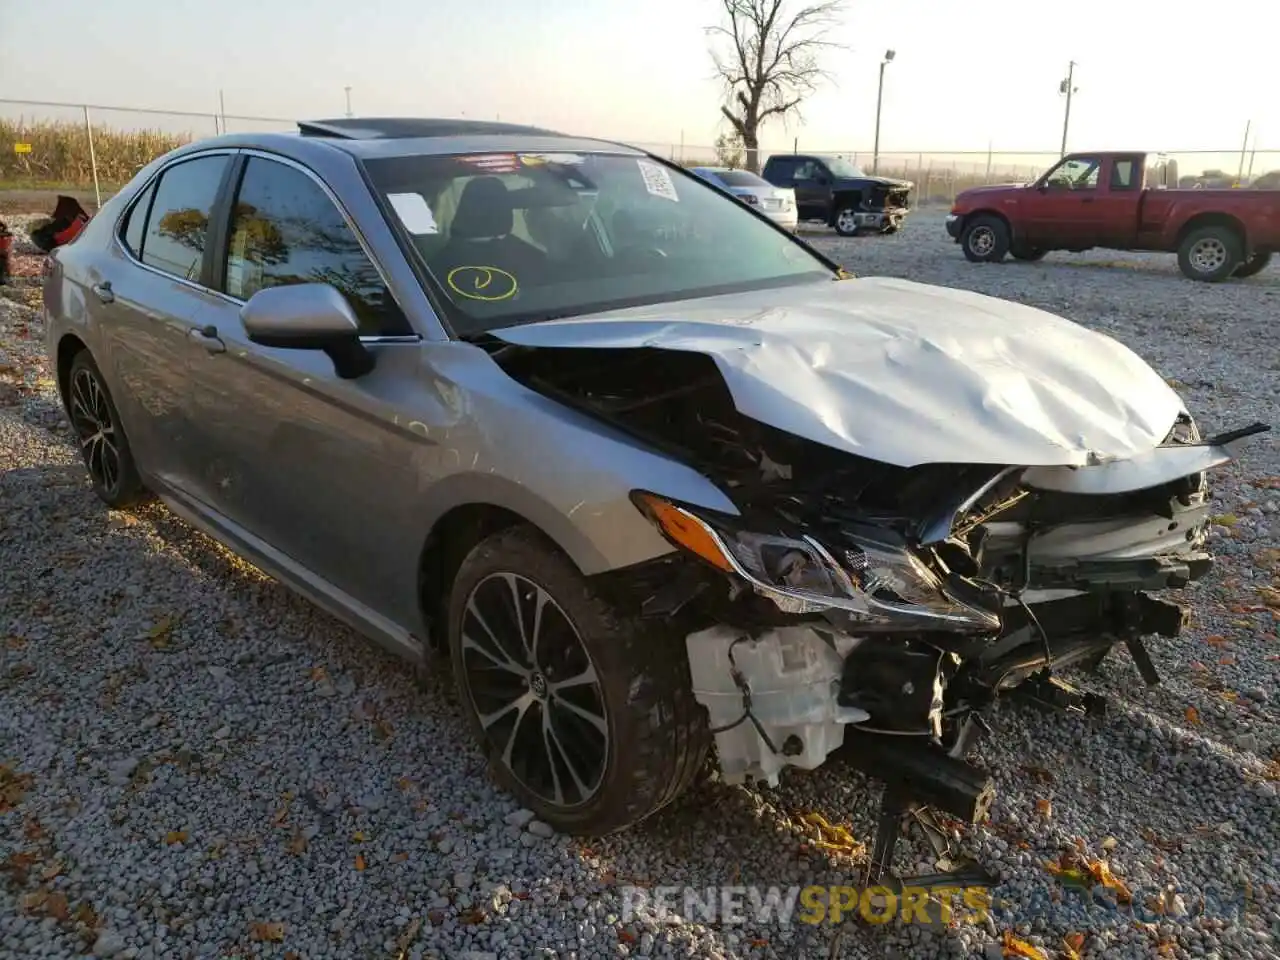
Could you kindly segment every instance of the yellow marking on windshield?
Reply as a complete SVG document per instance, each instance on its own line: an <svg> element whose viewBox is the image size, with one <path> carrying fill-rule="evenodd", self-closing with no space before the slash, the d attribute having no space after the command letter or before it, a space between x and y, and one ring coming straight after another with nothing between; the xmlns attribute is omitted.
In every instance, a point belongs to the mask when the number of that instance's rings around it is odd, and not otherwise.
<svg viewBox="0 0 1280 960"><path fill-rule="evenodd" d="M518 282L515 276L508 272L499 268L486 266L459 266L450 271L445 280L450 289L464 298L488 302L502 301L515 296L518 291ZM497 293L486 293L492 286L496 289Z"/></svg>

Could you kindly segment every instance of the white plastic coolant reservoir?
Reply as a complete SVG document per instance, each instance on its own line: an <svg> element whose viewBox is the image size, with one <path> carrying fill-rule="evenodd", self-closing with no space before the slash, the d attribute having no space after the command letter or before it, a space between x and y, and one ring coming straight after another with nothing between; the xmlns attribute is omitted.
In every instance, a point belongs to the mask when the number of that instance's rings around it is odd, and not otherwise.
<svg viewBox="0 0 1280 960"><path fill-rule="evenodd" d="M733 727L715 735L716 748L722 776L727 783L741 783L750 777L777 786L779 771L787 764L813 770L843 741L844 725L870 719L864 710L839 706L837 696L844 658L859 640L836 634L838 649L811 628L802 625L776 628L754 637L728 627L717 626L686 637L695 698L709 711L711 728ZM778 752L771 750L750 718L744 718L745 702L731 672L735 662L751 692L751 713Z"/></svg>

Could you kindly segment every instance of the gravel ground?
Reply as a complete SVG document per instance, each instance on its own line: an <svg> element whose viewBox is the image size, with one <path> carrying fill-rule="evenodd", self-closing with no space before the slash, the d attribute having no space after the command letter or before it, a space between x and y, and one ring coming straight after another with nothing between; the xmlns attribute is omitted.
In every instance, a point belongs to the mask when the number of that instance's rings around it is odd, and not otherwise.
<svg viewBox="0 0 1280 960"><path fill-rule="evenodd" d="M751 918L738 926L650 916L622 921L621 885L803 885L853 882L858 861L809 848L797 817L814 811L869 841L876 795L863 778L833 764L765 791L704 784L654 821L621 836L586 843L553 835L491 786L466 737L451 695L437 682L420 692L401 665L155 506L131 515L106 510L90 491L59 411L43 350L34 257L17 257L17 279L0 294L0 956L228 957L827 956L833 929ZM1064 936L1086 957L1276 957L1280 929L1280 662L1280 501L1280 447L1264 440L1215 477L1217 570L1191 593L1195 622L1182 639L1152 644L1166 684L1146 690L1126 654L1114 655L1090 684L1114 698L1109 719L1088 721L1002 704L980 754L1002 789L988 825L966 831L965 847L1001 871L990 920L947 928L896 924L845 933L843 957L1001 957L1006 930L1052 957L1065 956ZM1170 256L1052 255L1040 264L970 265L942 233L939 214L919 213L897 237L814 241L857 273L894 275L981 291L1041 306L1120 338L1176 382L1207 432L1262 420L1280 425L1280 271L1215 287L1182 280ZM1076 896L1043 868L1077 843L1128 884L1147 924L1110 905L1104 887Z"/></svg>

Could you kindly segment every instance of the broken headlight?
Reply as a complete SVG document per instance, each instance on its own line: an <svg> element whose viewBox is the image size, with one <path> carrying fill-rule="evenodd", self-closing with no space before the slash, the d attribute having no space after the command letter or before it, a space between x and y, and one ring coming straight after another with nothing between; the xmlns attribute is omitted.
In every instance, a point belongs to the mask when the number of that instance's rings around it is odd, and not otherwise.
<svg viewBox="0 0 1280 960"><path fill-rule="evenodd" d="M840 612L855 623L870 627L966 630L986 630L999 628L997 615L962 603L947 594L939 577L905 546L846 533L847 544L835 554L811 536L766 534L737 528L730 519L712 518L648 493L635 493L635 503L675 546L695 555L720 570L742 577L760 594L769 598L784 612L799 614Z"/></svg>

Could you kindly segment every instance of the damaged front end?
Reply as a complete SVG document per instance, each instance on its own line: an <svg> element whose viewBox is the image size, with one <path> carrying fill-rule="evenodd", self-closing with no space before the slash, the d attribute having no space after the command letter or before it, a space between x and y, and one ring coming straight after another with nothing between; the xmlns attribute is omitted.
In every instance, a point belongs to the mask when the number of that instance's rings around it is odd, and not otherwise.
<svg viewBox="0 0 1280 960"><path fill-rule="evenodd" d="M1151 455L1120 463L1039 467L953 463L895 466L804 439L740 414L715 365L699 353L645 349L503 348L502 367L527 386L599 418L694 466L725 491L740 513L726 516L639 489L633 501L680 552L666 582L651 591L645 610L656 617L693 612L687 644L694 693L709 714L722 776L729 784L759 779L776 785L783 767L815 768L837 751L888 786L885 816L898 819L922 803L972 821L985 815L992 782L962 759L984 724L981 714L999 692L1010 691L1069 709L1094 709L1099 703L1056 679L1052 671L1072 663L1097 664L1115 644L1126 644L1148 683L1158 681L1142 638L1177 635L1183 624L1183 609L1151 593L1183 587L1209 570L1207 470L1230 460L1262 424L1205 442L1184 415ZM887 866L895 832L886 825L873 862Z"/></svg>
<svg viewBox="0 0 1280 960"><path fill-rule="evenodd" d="M904 182L887 182L871 181L861 190L854 218L860 230L873 230L883 233L894 233L900 228L910 211L910 195L912 184ZM838 215L838 208L832 215Z"/></svg>

